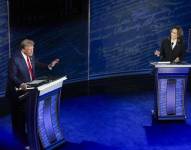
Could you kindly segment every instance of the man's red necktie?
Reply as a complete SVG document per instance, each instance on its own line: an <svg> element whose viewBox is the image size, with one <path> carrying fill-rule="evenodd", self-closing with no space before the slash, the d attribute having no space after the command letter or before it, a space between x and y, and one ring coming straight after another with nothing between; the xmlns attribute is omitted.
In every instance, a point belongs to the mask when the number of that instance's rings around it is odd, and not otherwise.
<svg viewBox="0 0 191 150"><path fill-rule="evenodd" d="M35 78L33 71L32 65L30 61L30 59L27 55L27 61L28 69L30 76L32 79L33 81Z"/></svg>

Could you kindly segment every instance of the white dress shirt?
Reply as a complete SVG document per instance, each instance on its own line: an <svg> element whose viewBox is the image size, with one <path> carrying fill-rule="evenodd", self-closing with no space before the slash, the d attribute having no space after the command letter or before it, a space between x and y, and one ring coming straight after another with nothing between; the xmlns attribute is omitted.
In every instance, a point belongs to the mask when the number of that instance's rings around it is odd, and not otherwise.
<svg viewBox="0 0 191 150"><path fill-rule="evenodd" d="M175 40L171 40L171 43L172 51L176 45L177 41L177 39Z"/></svg>
<svg viewBox="0 0 191 150"><path fill-rule="evenodd" d="M27 55L25 54L21 51L22 54L25 60L27 67L29 68L27 61ZM32 81L32 75L29 73L31 81ZM32 67L32 65L30 59L29 58L29 62Z"/></svg>

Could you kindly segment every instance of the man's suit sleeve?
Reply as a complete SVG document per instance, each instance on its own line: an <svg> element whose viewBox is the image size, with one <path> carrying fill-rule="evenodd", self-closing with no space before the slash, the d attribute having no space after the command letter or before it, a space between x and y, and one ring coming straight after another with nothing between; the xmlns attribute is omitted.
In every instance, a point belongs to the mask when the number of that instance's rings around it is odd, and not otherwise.
<svg viewBox="0 0 191 150"><path fill-rule="evenodd" d="M9 79L11 83L14 83L12 85L16 86L14 87L19 87L22 82L18 77L18 68L14 59L12 57L9 61L8 72L8 79Z"/></svg>
<svg viewBox="0 0 191 150"><path fill-rule="evenodd" d="M40 61L35 61L35 65L37 68L44 69L48 69L48 65L44 63L38 62Z"/></svg>
<svg viewBox="0 0 191 150"><path fill-rule="evenodd" d="M33 56L32 60L33 60L35 67L39 68L40 69L48 69L48 65L44 63L41 62Z"/></svg>

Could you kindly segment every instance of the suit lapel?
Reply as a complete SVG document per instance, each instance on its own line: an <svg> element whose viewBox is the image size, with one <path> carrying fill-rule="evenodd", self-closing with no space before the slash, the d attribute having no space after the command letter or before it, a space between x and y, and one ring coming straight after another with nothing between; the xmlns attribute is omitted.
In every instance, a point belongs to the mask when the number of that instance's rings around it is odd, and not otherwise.
<svg viewBox="0 0 191 150"><path fill-rule="evenodd" d="M173 50L176 50L177 46L177 42L176 45L175 45Z"/></svg>
<svg viewBox="0 0 191 150"><path fill-rule="evenodd" d="M30 60L32 65L33 71L34 76L35 74L35 59L33 55L31 58L30 56Z"/></svg>
<svg viewBox="0 0 191 150"><path fill-rule="evenodd" d="M170 39L169 41L169 48L172 52L173 51Z"/></svg>
<svg viewBox="0 0 191 150"><path fill-rule="evenodd" d="M26 78L30 80L30 75L28 69L28 67L24 58L22 54L20 52L20 61L22 68L20 69L22 69L24 73Z"/></svg>

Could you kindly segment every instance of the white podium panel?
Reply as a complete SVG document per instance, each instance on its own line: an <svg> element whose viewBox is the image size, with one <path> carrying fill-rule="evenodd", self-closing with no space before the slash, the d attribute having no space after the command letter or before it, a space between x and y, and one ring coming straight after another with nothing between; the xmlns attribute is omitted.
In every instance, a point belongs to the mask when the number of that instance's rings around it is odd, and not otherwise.
<svg viewBox="0 0 191 150"><path fill-rule="evenodd" d="M31 149L39 150L42 148L48 150L54 149L55 148L65 142L64 139L63 133L60 127L60 120L59 116L60 112L60 98L63 82L63 81L67 79L66 77L62 77L62 78L56 80L42 85L34 88L34 89L30 91L30 93L28 97L27 106L28 107L27 112L28 117L27 118L27 123L28 139L30 146Z"/></svg>

